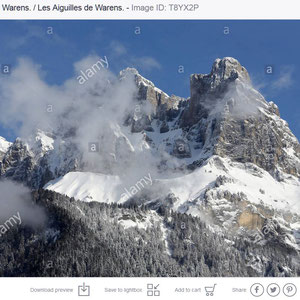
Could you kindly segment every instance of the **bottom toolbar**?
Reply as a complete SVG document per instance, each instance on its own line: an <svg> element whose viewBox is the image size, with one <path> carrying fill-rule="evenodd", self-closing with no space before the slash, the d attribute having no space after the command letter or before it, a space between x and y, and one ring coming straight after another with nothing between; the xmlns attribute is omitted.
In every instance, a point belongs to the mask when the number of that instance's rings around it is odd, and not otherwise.
<svg viewBox="0 0 300 300"><path fill-rule="evenodd" d="M300 296L297 293L300 286L300 278L153 278L149 278L0 278L1 297L20 297L20 299L77 299L84 296L88 299L103 299L107 300L114 299L153 299L186 299L201 299L205 298L210 299L241 299L245 300L258 298L263 299L277 298L281 300L284 299L295 299Z"/></svg>

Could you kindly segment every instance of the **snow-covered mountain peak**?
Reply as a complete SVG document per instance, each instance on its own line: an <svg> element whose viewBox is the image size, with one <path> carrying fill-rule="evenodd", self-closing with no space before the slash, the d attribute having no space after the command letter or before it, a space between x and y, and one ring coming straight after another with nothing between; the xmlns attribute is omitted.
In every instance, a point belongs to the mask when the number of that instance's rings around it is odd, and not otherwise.
<svg viewBox="0 0 300 300"><path fill-rule="evenodd" d="M4 138L0 136L0 161L1 161L5 154L8 150L9 148L12 144L13 143L9 142Z"/></svg>
<svg viewBox="0 0 300 300"><path fill-rule="evenodd" d="M246 82L250 82L250 78L248 73L246 69L239 63L239 61L231 57L224 57L223 59L217 58L219 59L216 59L213 65L210 75L211 77L215 77L219 82L223 80L239 78L241 80Z"/></svg>
<svg viewBox="0 0 300 300"><path fill-rule="evenodd" d="M22 149L26 152L36 161L37 161L46 154L50 151L54 149L55 136L52 133L43 131L44 130L36 129L33 133L28 136L23 138L17 137L14 143L12 144L14 148L18 149Z"/></svg>
<svg viewBox="0 0 300 300"><path fill-rule="evenodd" d="M191 90L191 97L194 97L196 95L200 96L205 95L213 97L217 99L222 97L230 89L236 89L239 87L251 86L251 81L249 75L247 71L236 59L230 57L226 57L222 59L216 59L212 66L211 72L208 74L192 74L190 78Z"/></svg>
<svg viewBox="0 0 300 300"><path fill-rule="evenodd" d="M153 82L147 79L140 74L137 69L133 68L127 68L119 72L119 77L121 80L130 76L133 76L138 89L143 88L151 88L155 91L160 94L164 94L165 97L169 97L167 94L155 86Z"/></svg>
<svg viewBox="0 0 300 300"><path fill-rule="evenodd" d="M44 153L45 153L50 150L53 150L54 146L53 148L54 139L51 133L48 133L39 129L37 129L36 132L27 139L26 142L28 142L29 148L34 151L38 151Z"/></svg>
<svg viewBox="0 0 300 300"><path fill-rule="evenodd" d="M207 119L211 112L233 112L238 117L236 109L238 106L238 111L243 110L254 112L256 112L258 106L267 106L266 102L261 94L254 89L253 89L249 75L247 71L236 59L230 57L226 57L222 59L216 59L209 74L192 74L190 77L190 95L189 107L185 111L181 123L183 127L190 127L197 123L202 119Z"/></svg>
<svg viewBox="0 0 300 300"><path fill-rule="evenodd" d="M12 144L13 143L9 142L4 138L0 136L0 152L5 153L6 153L8 149Z"/></svg>
<svg viewBox="0 0 300 300"><path fill-rule="evenodd" d="M137 69L128 67L129 68L126 68L120 71L119 74L119 78L121 79L127 77L127 76L138 75L139 73Z"/></svg>

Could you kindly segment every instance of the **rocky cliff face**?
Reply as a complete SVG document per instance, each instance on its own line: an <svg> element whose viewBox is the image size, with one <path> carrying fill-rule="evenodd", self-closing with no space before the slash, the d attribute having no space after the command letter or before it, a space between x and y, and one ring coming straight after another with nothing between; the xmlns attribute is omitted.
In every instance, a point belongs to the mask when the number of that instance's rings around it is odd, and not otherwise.
<svg viewBox="0 0 300 300"><path fill-rule="evenodd" d="M250 84L250 78L245 68L240 65L238 61L232 58L225 58L223 59L217 59L214 63L210 74L193 74L190 78L190 84L191 94L189 107L184 114L181 125L184 127L189 127L195 125L202 119L208 117L210 112L226 94L233 83L238 79L246 84Z"/></svg>
<svg viewBox="0 0 300 300"><path fill-rule="evenodd" d="M250 162L270 172L275 176L279 170L296 176L300 176L300 147L297 139L290 130L287 123L280 118L278 107L272 102L267 102L260 93L253 89L249 76L245 68L236 60L232 58L225 58L221 60L217 59L213 65L211 73L207 75L195 74L191 76L191 96L188 107L184 112L181 122L181 126L186 133L189 140L196 141L205 153L213 154L231 158L235 161L246 163Z"/></svg>
<svg viewBox="0 0 300 300"><path fill-rule="evenodd" d="M185 99L174 95L170 96L158 88L150 81L141 76L136 69L128 68L120 72L120 79L127 76L132 76L137 86L137 91L136 98L137 102L134 113L128 117L127 124L131 126L132 132L150 131L150 132L154 131L152 123L155 119L159 125L160 133L164 133L170 130L168 123L174 120L179 115L182 106L186 105Z"/></svg>
<svg viewBox="0 0 300 300"><path fill-rule="evenodd" d="M33 170L33 158L30 154L25 144L18 138L8 150L3 159L0 165L0 171L1 176L9 177L14 180L28 184L31 179L30 175Z"/></svg>
<svg viewBox="0 0 300 300"><path fill-rule="evenodd" d="M37 189L45 185L49 181L60 176L77 169L81 155L76 151L76 145L67 139L67 141L61 140L56 143L55 141L57 137L51 134L47 134L39 130L37 130L33 135L24 140L17 138L7 151L3 157L2 162L0 162L0 177L13 180L24 184L33 189Z"/></svg>

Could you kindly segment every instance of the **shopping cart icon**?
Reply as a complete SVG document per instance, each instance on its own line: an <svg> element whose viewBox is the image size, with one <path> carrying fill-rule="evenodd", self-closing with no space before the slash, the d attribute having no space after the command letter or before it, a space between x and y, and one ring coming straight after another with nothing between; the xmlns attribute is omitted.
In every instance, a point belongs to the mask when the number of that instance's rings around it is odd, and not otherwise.
<svg viewBox="0 0 300 300"><path fill-rule="evenodd" d="M213 296L214 294L214 292L216 284L214 284L214 286L209 287L205 287L206 295L207 296Z"/></svg>

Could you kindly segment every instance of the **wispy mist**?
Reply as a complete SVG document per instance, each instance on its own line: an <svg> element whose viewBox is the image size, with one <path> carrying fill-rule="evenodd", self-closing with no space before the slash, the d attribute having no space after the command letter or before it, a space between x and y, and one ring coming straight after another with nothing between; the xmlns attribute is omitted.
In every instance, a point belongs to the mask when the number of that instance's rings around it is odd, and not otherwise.
<svg viewBox="0 0 300 300"><path fill-rule="evenodd" d="M0 95L1 99L0 110L5 112L0 120L2 124L15 130L19 135L25 139L33 133L37 128L54 135L55 140L72 143L80 153L84 170L119 175L126 185L132 185L139 179L149 173L155 179L158 171L157 166L161 157L157 155L153 155L151 150L145 141L143 134L131 134L130 127L124 126L126 116L135 114L137 107L142 112L150 110L147 102L136 102L137 90L133 75L128 74L121 79L105 67L101 68L83 84L79 84L77 79L80 74L93 66L102 57L94 56L89 56L74 64L74 76L60 85L48 85L44 79L45 75L41 67L26 58L21 58L10 76L6 77L0 84ZM96 153L90 152L89 143L99 143L99 149ZM53 149L57 152L56 158L60 155L59 149ZM162 153L162 157L167 154Z"/></svg>
<svg viewBox="0 0 300 300"><path fill-rule="evenodd" d="M26 187L22 185L12 181L4 180L6 181L0 181L0 222L2 223L18 213L20 216L22 224L34 226L41 225L46 220L46 216L43 209L32 203L31 195L30 190Z"/></svg>
<svg viewBox="0 0 300 300"><path fill-rule="evenodd" d="M211 115L226 112L234 119L243 119L257 116L259 112L259 108L267 108L268 104L262 95L254 89L250 83L238 82L236 81L228 85L226 92L221 98L216 99L213 103L208 101L204 102L204 106L209 110Z"/></svg>

